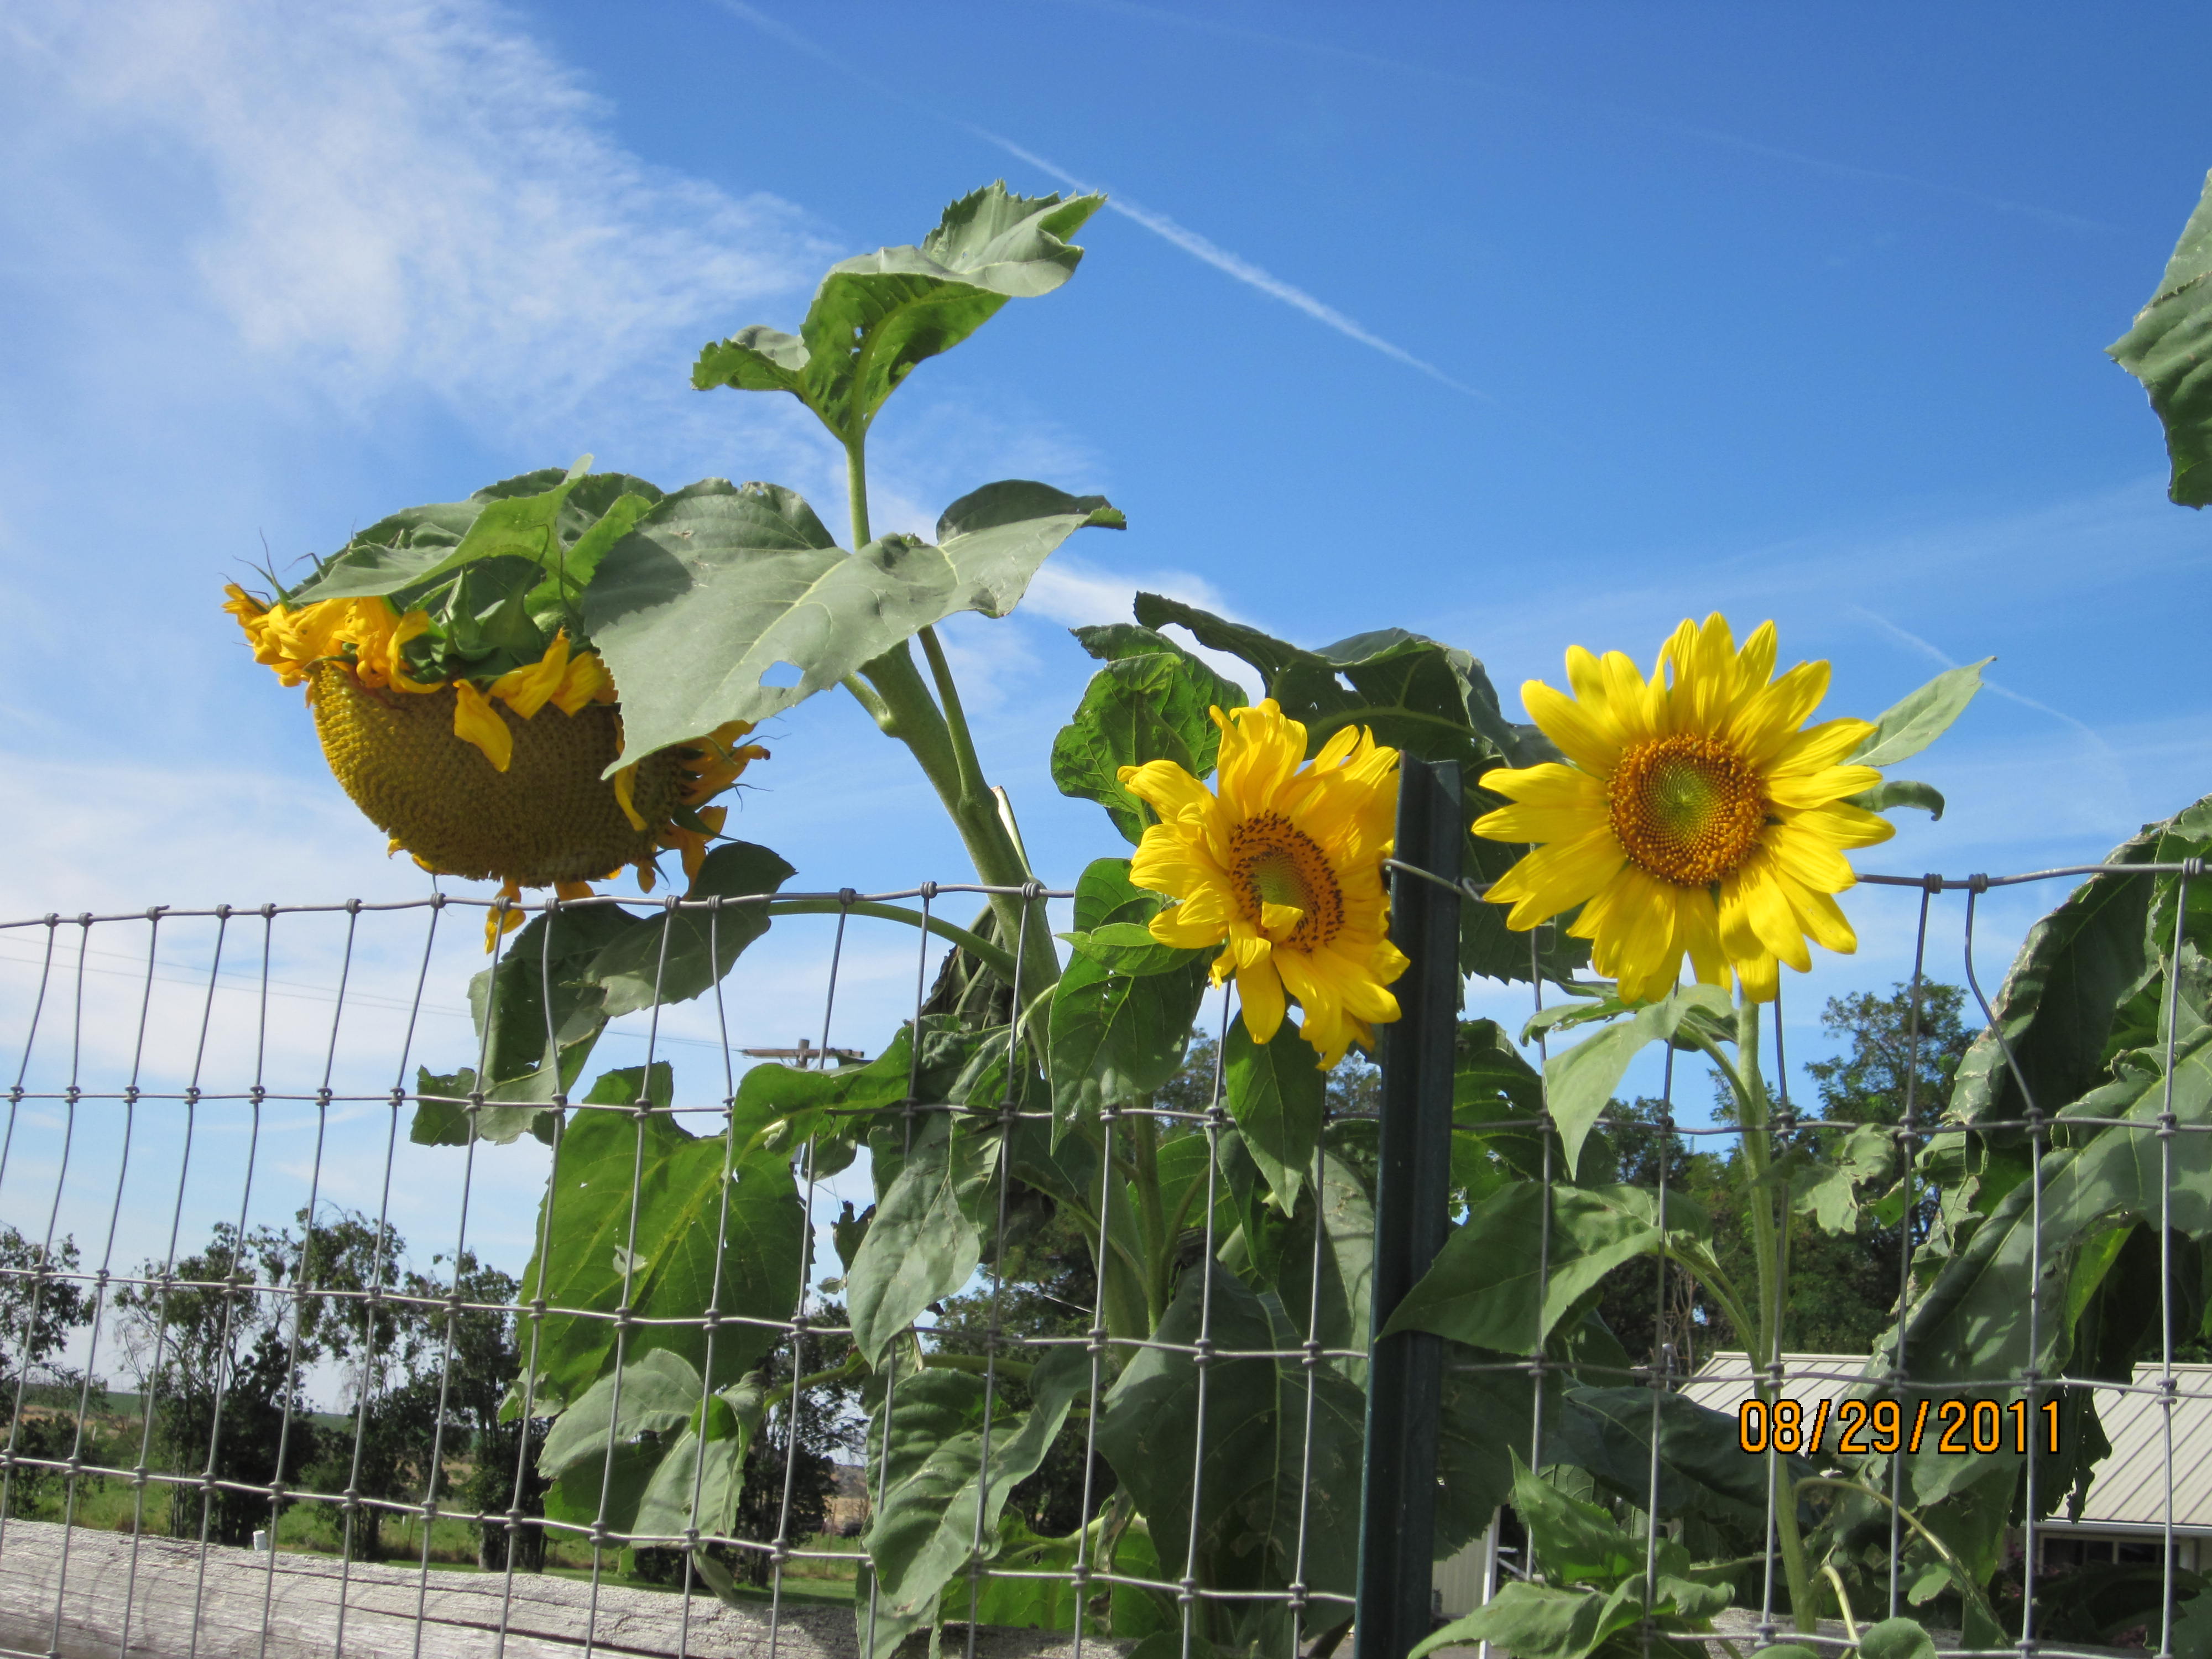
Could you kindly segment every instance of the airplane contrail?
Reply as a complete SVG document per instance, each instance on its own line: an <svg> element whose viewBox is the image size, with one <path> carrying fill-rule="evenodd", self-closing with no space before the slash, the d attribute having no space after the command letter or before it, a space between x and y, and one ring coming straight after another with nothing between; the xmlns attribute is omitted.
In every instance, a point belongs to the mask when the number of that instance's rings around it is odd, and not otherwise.
<svg viewBox="0 0 2212 1659"><path fill-rule="evenodd" d="M1173 220L1126 198L1110 194L1105 205L1207 265L1293 308L1335 331L1467 396L1497 405L1498 398L1463 382L1371 331L1324 301ZM806 36L742 0L714 0L720 8L786 45L909 105L1039 169L1073 191L1091 189L1073 173L1001 135L913 100L835 56Z"/></svg>

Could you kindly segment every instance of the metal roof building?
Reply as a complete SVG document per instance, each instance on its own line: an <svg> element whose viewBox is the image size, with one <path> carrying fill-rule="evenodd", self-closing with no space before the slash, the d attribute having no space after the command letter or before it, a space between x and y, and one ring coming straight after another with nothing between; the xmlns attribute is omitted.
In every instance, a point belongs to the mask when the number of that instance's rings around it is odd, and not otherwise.
<svg viewBox="0 0 2212 1659"><path fill-rule="evenodd" d="M2130 1386L2101 1385L2094 1389L2097 1414L2113 1449L2098 1466L2080 1516L2070 1519L2063 1510L2037 1526L2045 1571L2089 1561L2155 1561L2166 1518L2169 1481L2160 1365L2138 1364ZM2172 1419L2172 1503L2179 1568L2212 1569L2212 1364L2175 1364ZM1861 1379L1867 1360L1863 1355L1784 1353L1783 1392L1805 1407L1808 1423L1822 1400L1832 1403ZM1714 1354L1684 1386L1683 1393L1698 1404L1733 1415L1751 1395L1752 1371L1747 1354L1737 1352Z"/></svg>

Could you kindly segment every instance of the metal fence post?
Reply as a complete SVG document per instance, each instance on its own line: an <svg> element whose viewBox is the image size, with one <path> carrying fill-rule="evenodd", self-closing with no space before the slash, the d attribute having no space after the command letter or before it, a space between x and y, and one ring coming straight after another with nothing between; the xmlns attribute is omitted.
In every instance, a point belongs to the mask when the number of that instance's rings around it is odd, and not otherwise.
<svg viewBox="0 0 2212 1659"><path fill-rule="evenodd" d="M1355 1622L1356 1659L1401 1659L1430 1629L1443 1341L1428 1333L1374 1337L1440 1251L1448 1231L1453 1068L1461 981L1458 963L1460 896L1450 887L1399 871L1393 874L1391 932L1411 964L1395 987L1401 1016L1384 1036L1361 1536ZM1455 884L1464 832L1459 767L1407 758L1402 763L1395 849L1396 859Z"/></svg>

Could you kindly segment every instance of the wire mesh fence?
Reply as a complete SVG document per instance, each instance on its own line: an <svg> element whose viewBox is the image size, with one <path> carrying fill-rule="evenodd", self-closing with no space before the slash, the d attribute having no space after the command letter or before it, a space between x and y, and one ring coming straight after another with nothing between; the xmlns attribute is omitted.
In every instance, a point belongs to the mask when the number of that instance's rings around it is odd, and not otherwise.
<svg viewBox="0 0 2212 1659"><path fill-rule="evenodd" d="M558 921L620 913L605 899L551 903L492 957L465 1011L443 994L477 939L472 899L45 917L0 927L15 1060L0 1164L9 1432L0 1469L0 1581L7 1653L201 1651L213 1601L258 1583L260 1652L360 1650L369 1615L407 1620L386 1554L407 1562L415 1648L469 1565L474 1650L540 1638L676 1653L732 1650L719 1605L750 1610L744 1640L879 1652L940 1621L971 1656L999 1626L1035 1626L1073 1648L1149 1634L1186 1656L1208 1647L1208 1608L1265 1608L1255 1644L1290 1659L1334 1649L1353 1613L1358 1550L1411 1552L1426 1578L1429 1540L1360 1529L1364 1395L1388 1306L1351 1331L1332 1309L1370 1222L1338 1141L1375 1112L1371 1099L1332 1096L1309 1170L1302 1301L1237 1292L1235 1269L1257 1238L1223 1083L1234 1004L1208 996L1196 1086L1099 1106L1088 1151L1054 1164L1092 1264L1165 1227L1176 1271L1139 1333L1112 1317L1104 1271L1042 1322L1019 1307L1063 1121L1030 1080L1048 1025L1019 965L1073 890L947 885L665 902L635 1006L577 1052ZM2176 1485L2203 1449L2175 1443L2172 1413L2212 1385L2180 1364L2179 1249L2206 1230L2208 1091L2175 1067L2193 1016L2177 968L2146 1024L2163 1065L2127 1099L2040 1100L1974 951L1978 908L1997 887L2077 881L2170 884L2172 963L2185 960L2195 860L1959 878L1863 876L1863 918L1891 895L1914 907L1906 1092L1896 1122L1897 1319L1863 1365L1794 1367L1781 1347L1787 1272L1747 1370L1739 1454L1763 1486L1762 1559L1735 1578L1747 1635L1784 1639L1786 1542L1804 1492L1872 1505L1856 1546L1893 1617L1926 1600L1921 1557L1953 1551L1913 1457L1957 1417L1964 1457L2012 1458L2023 1501L2006 1545L2021 1587L2006 1641L1946 1639L1947 1652L2093 1652L2050 1638L2037 1590L2057 1479L2073 1484L2093 1391L2140 1392L2162 1413L2159 1615L2139 1645L2175 1654L2187 1539L2212 1527ZM1563 1385L1607 1382L1650 1392L1641 1501L1617 1504L1643 1540L1637 1634L1648 1650L1698 1638L1657 1618L1673 1510L1662 1415L1686 1387L1674 1148L1711 1145L1777 1164L1859 1132L1793 1109L1780 1003L1771 1008L1773 1115L1763 1127L1676 1117L1692 1044L1664 1048L1656 1114L1601 1113L1596 1126L1653 1149L1652 1352L1620 1362L1561 1350L1540 1322L1516 1352L1438 1350L1453 1375L1509 1374L1527 1384L1527 1422L1476 1424L1539 1467L1565 1463ZM2082 1252L2051 1249L2051 1217L2101 1138L2125 1146L2153 1213L2158 1361L2148 1378L2043 1364ZM1930 1151L2018 1144L2029 1178L1998 1205L2021 1255L2014 1346L1967 1355L1924 1342ZM938 1301L864 1354L897 1297L851 1287L853 1236L898 1226L884 1176L923 1158L944 1168L934 1202L967 1215L978 1243L960 1307ZM1956 918L1959 963L1996 1051L1990 1110L1962 1122L1915 1083L1931 945ZM1273 1552L1240 1583L1209 1564L1224 1490L1268 1462ZM945 906L983 899L1015 907L1009 984L961 980ZM758 932L769 899L817 930L675 1000L678 976ZM279 1603L307 1562L334 1584L328 1625L270 1644ZM1548 1570L1495 1514L1480 1543L1483 1595ZM1058 1448L1063 1513L1050 1536L1008 1500ZM1533 1121L1533 1177L1548 1192L1575 1178L1546 1099ZM503 1018L543 1027L534 1082L501 1073ZM805 1102L764 1116L746 1089L753 1072L817 1079ZM985 1036L949 1075L930 1041L960 1006ZM1549 1287L1575 1253L1540 1205L1534 1282ZM1462 1110L1449 1134L1480 1150L1532 1123ZM640 1060L575 1095L592 1042L620 1041ZM666 1586L659 1633L641 1635L630 1586ZM1179 1217L1139 1214L1172 1162ZM1410 970L1459 981L1449 937ZM961 1168L953 1119L999 1149ZM530 1582L566 1575L558 1630ZM830 1084L904 1073L857 1104ZM401 1223L437 1249L426 1269L404 1251ZM1851 1646L1848 1622L1787 1640ZM1966 1244L2008 1272L1989 1223ZM1365 1243L1389 1243L1387 1182Z"/></svg>

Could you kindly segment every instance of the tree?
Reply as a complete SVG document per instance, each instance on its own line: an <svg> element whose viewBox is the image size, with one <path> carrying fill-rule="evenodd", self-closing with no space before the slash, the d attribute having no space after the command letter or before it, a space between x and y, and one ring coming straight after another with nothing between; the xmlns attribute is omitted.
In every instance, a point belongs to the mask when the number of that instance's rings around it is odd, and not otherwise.
<svg viewBox="0 0 2212 1659"><path fill-rule="evenodd" d="M0 1513L21 1513L35 1503L54 1474L39 1464L67 1460L75 1447L80 1428L74 1416L19 1412L38 1373L47 1370L74 1331L90 1322L94 1303L82 1286L63 1275L76 1273L81 1257L72 1237L65 1236L49 1250L10 1226L0 1225L0 1427L6 1449L14 1457L33 1461L12 1466L0 1502Z"/></svg>
<svg viewBox="0 0 2212 1659"><path fill-rule="evenodd" d="M404 1240L388 1224L335 1207L306 1231L304 1282L318 1293L304 1304L303 1323L324 1356L346 1367L352 1432L324 1435L321 1456L307 1470L308 1483L319 1491L349 1494L348 1506L333 1516L348 1559L378 1559L382 1556L382 1528L389 1511L359 1498L404 1502L419 1498L439 1425L434 1387L426 1389L425 1362L431 1342L430 1317L421 1302L438 1287L404 1267Z"/></svg>
<svg viewBox="0 0 2212 1659"><path fill-rule="evenodd" d="M1914 1038L1911 986L1899 981L1887 998L1863 992L1826 1000L1822 1015L1823 1030L1849 1044L1844 1054L1808 1062L1803 1069L1815 1079L1824 1121L1896 1125L1903 1121L1908 1080L1913 1080L1916 1114L1924 1119L1935 1115L1949 1095L1952 1078L1977 1033L1960 1020L1966 994L1962 988L1923 979L1920 988L1917 1037Z"/></svg>
<svg viewBox="0 0 2212 1659"><path fill-rule="evenodd" d="M393 1229L355 1212L335 1209L313 1228L307 1249L309 1280L317 1290L313 1327L325 1355L348 1364L353 1435L325 1437L326 1455L308 1476L322 1490L412 1504L448 1496L447 1462L469 1460L454 1494L479 1513L542 1515L545 1483L528 1464L516 1478L524 1439L543 1440L544 1422L501 1424L501 1408L521 1366L512 1310L518 1281L464 1250L449 1283L434 1271L447 1259L434 1255L428 1275L405 1266L405 1242ZM363 1504L342 1528L345 1549L360 1559L380 1559L386 1510ZM508 1555L508 1525L503 1521L480 1523L479 1564L488 1570L505 1569ZM525 1528L515 1534L515 1566L526 1571L543 1569L543 1528Z"/></svg>
<svg viewBox="0 0 2212 1659"><path fill-rule="evenodd" d="M524 1363L513 1305L520 1291L519 1281L464 1249L456 1261L449 1292L455 1304L442 1324L451 1322L450 1355L445 1364L444 1387L447 1414L471 1462L458 1493L471 1510L484 1515L514 1515L516 1521L543 1516L547 1481L537 1470L535 1453L550 1425L549 1417L522 1418L519 1407L504 1421L501 1415ZM479 1524L478 1561L484 1571L501 1571L511 1562L517 1571L542 1571L546 1543L543 1527L487 1521Z"/></svg>
<svg viewBox="0 0 2212 1659"><path fill-rule="evenodd" d="M300 1386L300 1370L320 1356L310 1330L314 1319L287 1287L300 1261L299 1247L288 1233L263 1226L242 1234L230 1223L217 1223L204 1250L177 1261L173 1275L159 1261L144 1263L139 1276L153 1283L118 1289L116 1298L125 1350L138 1370L140 1390L154 1423L152 1444L161 1466L187 1480L171 1485L171 1534L243 1547L259 1527L270 1524L289 1502L235 1486L264 1487L276 1480L295 1486L319 1449L317 1433Z"/></svg>

